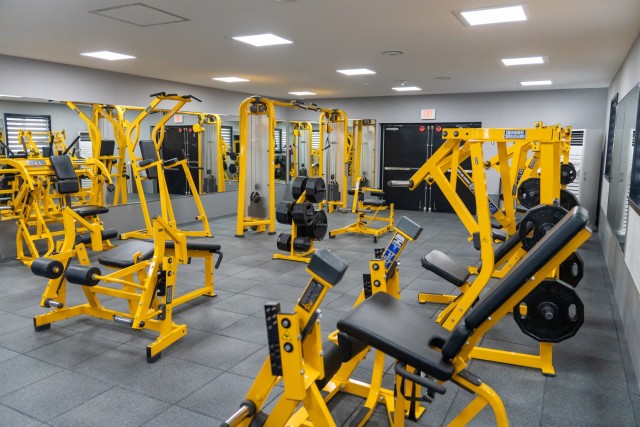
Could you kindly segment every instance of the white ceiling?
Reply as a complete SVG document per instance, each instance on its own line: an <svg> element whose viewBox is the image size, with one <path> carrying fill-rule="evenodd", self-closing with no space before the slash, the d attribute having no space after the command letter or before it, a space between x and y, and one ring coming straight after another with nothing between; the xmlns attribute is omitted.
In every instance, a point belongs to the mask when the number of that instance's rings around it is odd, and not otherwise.
<svg viewBox="0 0 640 427"><path fill-rule="evenodd" d="M459 93L529 90L518 85L521 80L552 80L555 84L544 89L561 89L607 87L638 34L640 27L640 0L528 0L524 4L529 21L476 27L464 27L451 11L490 6L518 4L512 1L493 0L140 0L144 4L190 20L154 26L139 26L91 13L95 10L134 3L136 0L0 0L0 54L31 58L275 97L290 98L289 91L312 91L319 95L306 98L387 96L400 94L390 89L403 81L423 88L422 94ZM235 41L231 36L271 32L294 41L291 45L258 48ZM506 68L501 64L500 58L546 55L549 64ZM133 55L138 59L112 62L80 56L81 52L107 50ZM376 70L376 76L349 77L336 73L336 69L362 67ZM230 84L213 81L210 77L230 75L248 78L251 82ZM128 17L148 23L157 22L157 17L132 12ZM388 56L380 53L386 50L402 50L404 55Z"/></svg>

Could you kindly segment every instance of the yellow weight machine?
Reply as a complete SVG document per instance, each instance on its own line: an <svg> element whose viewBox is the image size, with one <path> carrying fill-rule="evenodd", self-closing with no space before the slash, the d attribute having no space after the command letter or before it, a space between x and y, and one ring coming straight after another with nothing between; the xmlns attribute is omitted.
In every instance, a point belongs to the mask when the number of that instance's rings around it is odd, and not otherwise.
<svg viewBox="0 0 640 427"><path fill-rule="evenodd" d="M331 120L336 121L344 118L346 131L346 115L338 110L329 110L321 108L313 104L304 104L298 101L283 102L256 96L245 99L241 104L239 111L240 120L239 185L236 237L244 237L245 228L258 232L266 232L270 235L275 234L275 149L274 132L276 125L275 108L279 107L319 111L323 112L321 116L327 115L325 128Z"/></svg>
<svg viewBox="0 0 640 427"><path fill-rule="evenodd" d="M532 129L501 129L461 128L443 129L445 142L408 181L389 182L390 186L406 187L413 190L424 180L433 182L437 184L472 237L475 246L480 249L480 270L474 267L470 271L477 274L473 283L460 286L462 292L459 296L422 294L419 301L449 304L438 319L447 330L453 329L473 305L494 274L496 267L492 242L491 216L499 220L510 235L515 233L515 204L510 177L508 144L515 140L531 140L539 144L541 177L541 203L550 205L560 197L560 154L562 145L571 133L559 125L545 126L539 121ZM474 358L541 369L546 375L553 375L552 354L552 343L540 341L540 355L524 354L491 349L477 348L472 353ZM483 144L492 143L497 144L502 190L504 201L504 211L499 210L497 206L487 198L485 168L490 167L483 159ZM458 174L475 195L477 221L471 214L455 191ZM516 263L524 254L524 249L518 248L510 253L507 269ZM468 158L472 161L472 178L465 173L461 173L460 163ZM447 170L452 170L449 180L444 174Z"/></svg>
<svg viewBox="0 0 640 427"><path fill-rule="evenodd" d="M157 166L162 165L161 172L166 168L182 168L188 182L197 213L195 220L201 222L203 230L193 230L183 231L187 237L212 237L209 223L198 193L197 188L191 176L186 159L160 159L159 151L164 135L164 127L169 119L194 97L190 95L183 96L161 92L151 95L153 99L147 108L142 109L133 121L124 123L127 153L131 163L131 167L139 198L145 224L145 229L123 233L120 237L124 239L131 238L143 239L152 237L151 217L144 191L143 181L150 180L157 180L160 199L160 214L172 227L178 228L166 184L164 173L157 173ZM163 115L151 131L152 141L139 141L141 123L148 115L160 111ZM171 101L176 102L170 110L162 110L157 108L162 101ZM140 156L136 153L140 150Z"/></svg>
<svg viewBox="0 0 640 427"><path fill-rule="evenodd" d="M295 178L301 176L314 177L313 173L312 152L312 143L313 135L312 124L309 122L294 121L289 123L291 123L293 127L293 140L292 144L293 152L291 163L290 177Z"/></svg>
<svg viewBox="0 0 640 427"><path fill-rule="evenodd" d="M347 192L347 183L348 179L346 161L348 157L347 142L349 133L348 128L349 121L347 115L344 111L337 109L323 111L320 117L319 125L320 129L319 168L322 172L322 176L327 184L327 190L326 201L319 206L323 207L326 203L329 214L337 209L346 208Z"/></svg>
<svg viewBox="0 0 640 427"><path fill-rule="evenodd" d="M452 332L387 293L376 290L338 322L338 350L330 351L322 342L319 323L319 307L328 290L340 281L347 267L345 263L328 251L320 250L313 256L307 270L312 277L292 313L282 312L279 304L269 303L265 307L269 354L238 410L221 425L227 427L258 425L317 426L336 426L321 390L333 373L368 346L395 359L395 390L385 397L396 409L388 414L390 425L402 427L408 412L397 409L415 406L416 398L429 402L446 391L444 384L449 381L474 394L475 398L452 420L451 426L467 425L487 404L492 408L498 426L508 426L506 410L499 395L468 369L470 354L487 332L550 275L559 264L589 238L592 232L587 228L588 216L584 209L576 208L549 232L509 274L465 316L463 322ZM263 412L272 390L280 383L283 387L270 413ZM371 409L364 407L350 425L363 426ZM428 393L421 398L417 387L424 387Z"/></svg>
<svg viewBox="0 0 640 427"><path fill-rule="evenodd" d="M374 244L379 237L389 231L393 231L394 211L393 204L389 205L382 199L384 195L383 191L375 187L376 174L375 167L376 152L375 148L376 142L375 132L376 124L374 120L368 119L354 120L352 125L353 133L352 141L350 145L350 168L355 179L354 188L348 190L348 194L353 195L351 212L357 215L356 222L344 227L330 231L329 237L333 238L337 235L347 233L356 233L374 236ZM377 228L370 226L374 223L384 223L384 226ZM390 210L388 216L378 215L386 210ZM365 198L366 193L378 198Z"/></svg>

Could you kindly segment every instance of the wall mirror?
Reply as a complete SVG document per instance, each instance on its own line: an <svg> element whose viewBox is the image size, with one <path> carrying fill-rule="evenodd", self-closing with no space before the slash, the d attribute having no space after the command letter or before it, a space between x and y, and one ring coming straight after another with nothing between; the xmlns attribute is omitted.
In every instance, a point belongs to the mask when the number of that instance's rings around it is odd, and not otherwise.
<svg viewBox="0 0 640 427"><path fill-rule="evenodd" d="M638 108L640 97L640 86L635 86L623 99L618 102L613 133L613 143L611 155L610 183L607 210L607 218L621 248L624 252L629 205L629 195L633 155L633 151L638 115Z"/></svg>

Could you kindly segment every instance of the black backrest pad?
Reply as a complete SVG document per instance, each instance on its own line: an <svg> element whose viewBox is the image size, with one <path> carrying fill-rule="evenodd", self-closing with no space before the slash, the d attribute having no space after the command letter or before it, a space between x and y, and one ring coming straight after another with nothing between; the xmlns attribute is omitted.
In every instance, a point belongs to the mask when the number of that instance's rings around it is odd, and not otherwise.
<svg viewBox="0 0 640 427"><path fill-rule="evenodd" d="M113 156L115 151L115 141L113 140L102 140L101 143L100 151L99 155L102 156Z"/></svg>
<svg viewBox="0 0 640 427"><path fill-rule="evenodd" d="M457 353L471 333L511 297L515 293L541 268L588 224L588 212L583 207L575 207L542 238L507 274L467 315L464 320L465 327L459 324L443 349L443 356L447 358Z"/></svg>
<svg viewBox="0 0 640 427"><path fill-rule="evenodd" d="M50 157L51 164L55 174L58 180L77 179L77 175L73 166L71 159L69 155L57 155Z"/></svg>
<svg viewBox="0 0 640 427"><path fill-rule="evenodd" d="M154 162L159 160L158 152L156 150L154 142L150 140L140 140L139 143L141 153L143 160L150 160ZM153 179L158 178L157 169L156 167L145 169L147 178Z"/></svg>
<svg viewBox="0 0 640 427"><path fill-rule="evenodd" d="M497 262L501 260L504 256L516 246L520 244L521 242L520 234L517 232L510 236L501 244L495 249L494 254L494 261Z"/></svg>

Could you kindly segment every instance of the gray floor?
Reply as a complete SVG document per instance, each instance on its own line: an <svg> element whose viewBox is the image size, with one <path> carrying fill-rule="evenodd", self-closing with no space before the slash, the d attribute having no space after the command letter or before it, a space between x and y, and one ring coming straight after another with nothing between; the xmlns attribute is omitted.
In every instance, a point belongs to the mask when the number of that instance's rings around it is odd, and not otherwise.
<svg viewBox="0 0 640 427"><path fill-rule="evenodd" d="M292 306L308 279L302 263L271 260L277 237L248 233L245 239L234 238L235 218L229 217L212 221L215 240L222 245L225 256L221 268L215 272L216 299L205 297L176 311L175 322L188 324L188 336L167 349L158 363L148 365L145 359L145 347L154 337L105 321L81 318L55 323L49 331L34 333L31 316L45 311L38 305L44 282L17 262L0 263L0 426L50 426L215 426L238 407L266 355L266 335L263 316L263 303L274 300ZM611 426L636 425L640 420L640 395L596 233L580 252L586 263L586 275L577 290L585 305L586 321L577 336L554 347L555 377L546 377L534 370L473 360L470 370L495 389L503 399L512 426L595 425ZM478 255L466 239L466 232L454 215L405 212L426 229L417 242L410 243L401 259L402 299L417 306L416 297L419 290L450 291L450 287L420 267L419 259L431 249L441 249L465 264L475 263ZM323 304L322 329L328 333L352 305L361 288L362 273L366 271L374 248L386 245L388 238L375 245L370 237L347 235L320 242L317 246L330 249L351 264L343 281L331 290ZM470 394L449 383L445 396L438 396L418 425L441 425L451 420L471 398ZM511 319L505 319L485 337L483 345L518 351L536 351L537 343L522 334ZM202 280L202 265L180 266L177 288L187 291ZM343 421L358 408L359 400L348 396L331 403L337 420ZM354 217L346 214L331 214L330 229L349 223ZM485 409L472 425L494 425L492 413ZM369 425L386 425L384 414L379 411ZM70 302L84 301L78 287L73 287ZM356 372L365 380L370 371L370 360ZM435 315L437 307L419 306L427 315ZM387 374L385 382L389 387L394 379Z"/></svg>

